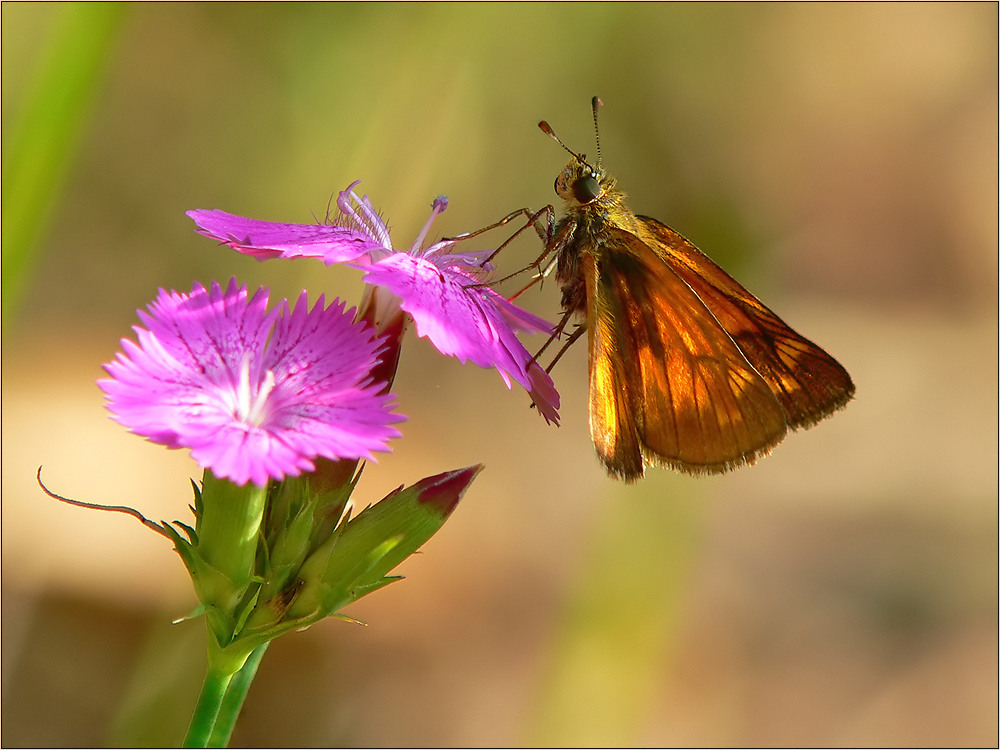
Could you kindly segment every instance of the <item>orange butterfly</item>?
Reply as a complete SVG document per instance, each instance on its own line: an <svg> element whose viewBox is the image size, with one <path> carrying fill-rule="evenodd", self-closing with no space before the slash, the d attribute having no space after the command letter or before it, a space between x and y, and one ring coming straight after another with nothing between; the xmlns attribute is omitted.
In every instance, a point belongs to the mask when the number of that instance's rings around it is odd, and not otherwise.
<svg viewBox="0 0 1000 750"><path fill-rule="evenodd" d="M561 332L574 314L586 314L585 324L571 335L560 353L585 331L589 331L590 386L589 391L590 431L599 458L612 476L632 483L643 476L645 466L661 464L691 474L720 473L751 463L767 453L792 429L810 427L847 404L856 390L847 371L820 347L797 333L690 242L654 218L636 215L625 205L625 196L601 166L599 140L597 165L567 148L544 120L538 126L573 156L555 182L555 191L565 202L565 215L548 233L546 255L554 253L565 314L557 330ZM599 98L592 101L596 132Z"/></svg>

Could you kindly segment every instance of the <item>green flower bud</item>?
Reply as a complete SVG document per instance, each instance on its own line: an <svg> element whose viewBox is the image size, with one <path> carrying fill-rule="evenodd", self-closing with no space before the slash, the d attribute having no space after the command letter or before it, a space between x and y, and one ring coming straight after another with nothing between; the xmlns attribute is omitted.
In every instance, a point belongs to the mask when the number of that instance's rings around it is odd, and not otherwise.
<svg viewBox="0 0 1000 750"><path fill-rule="evenodd" d="M479 465L426 478L409 488L396 490L352 519L345 519L330 538L312 554L299 571L301 586L287 610L285 620L311 623L330 615L364 595L398 579L387 576L389 572L418 549L443 525L482 466Z"/></svg>

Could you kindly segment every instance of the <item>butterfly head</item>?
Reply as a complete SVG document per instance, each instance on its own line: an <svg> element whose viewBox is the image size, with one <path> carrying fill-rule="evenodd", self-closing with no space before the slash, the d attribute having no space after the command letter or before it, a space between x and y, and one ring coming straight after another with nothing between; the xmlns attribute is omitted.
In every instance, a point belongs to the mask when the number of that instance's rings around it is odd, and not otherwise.
<svg viewBox="0 0 1000 750"><path fill-rule="evenodd" d="M567 147L546 121L540 121L539 127L573 157L555 181L555 192L566 201L568 208L586 206L593 203L610 192L614 186L614 180L601 168L600 145L597 117L598 108L602 102L595 96L592 103L597 151L596 165L589 162L584 154L580 154Z"/></svg>
<svg viewBox="0 0 1000 750"><path fill-rule="evenodd" d="M584 155L575 156L557 177L554 186L555 192L566 201L569 206L587 205L598 199L607 191L609 178L602 171L588 163Z"/></svg>

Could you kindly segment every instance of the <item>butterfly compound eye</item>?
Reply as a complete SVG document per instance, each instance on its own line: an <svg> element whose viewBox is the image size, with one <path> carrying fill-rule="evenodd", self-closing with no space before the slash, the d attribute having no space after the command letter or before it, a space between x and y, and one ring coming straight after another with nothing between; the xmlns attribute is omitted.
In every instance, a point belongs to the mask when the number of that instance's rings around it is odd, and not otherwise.
<svg viewBox="0 0 1000 750"><path fill-rule="evenodd" d="M582 176L573 183L573 194L575 199L582 204L588 204L597 198L600 194L601 190L599 182L593 176Z"/></svg>

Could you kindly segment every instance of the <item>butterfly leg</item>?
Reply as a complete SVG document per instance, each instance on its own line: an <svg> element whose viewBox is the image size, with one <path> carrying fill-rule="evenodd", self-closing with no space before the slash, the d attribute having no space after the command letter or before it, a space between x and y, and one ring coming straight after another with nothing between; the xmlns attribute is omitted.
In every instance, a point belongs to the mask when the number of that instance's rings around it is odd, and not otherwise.
<svg viewBox="0 0 1000 750"><path fill-rule="evenodd" d="M567 310L547 340L532 358L531 362L536 362L548 348L554 340L561 337L565 330L573 314L573 310ZM585 324L579 324L577 328L569 337L566 342L557 353L553 360L546 369L547 373L551 372L555 365L569 347L585 333L587 329Z"/></svg>
<svg viewBox="0 0 1000 750"><path fill-rule="evenodd" d="M578 328L572 333L557 353L550 364L546 368L546 373L551 373L556 364L570 347L587 332L586 324L579 324Z"/></svg>
<svg viewBox="0 0 1000 750"><path fill-rule="evenodd" d="M517 209L498 221L474 231L464 233L451 237L442 238L442 241L449 242L460 241L472 238L506 225L518 217L527 217L529 221L502 244L487 260L491 260L496 254L529 226L533 226L543 215L547 216L546 227L544 231L536 226L536 231L543 240L550 236L554 225L554 207L549 205L537 211L526 208Z"/></svg>
<svg viewBox="0 0 1000 750"><path fill-rule="evenodd" d="M556 266L558 260L558 256L553 256L548 263L539 273L534 276L530 282L514 294L509 297L509 300L512 301L516 299L526 291L545 279ZM529 266L518 272L518 274L530 269L534 266Z"/></svg>
<svg viewBox="0 0 1000 750"><path fill-rule="evenodd" d="M529 268L537 267L548 254L547 248L554 231L555 208L550 204L533 213L528 209L522 209L511 214L495 226L500 226L519 215L527 217L527 222L503 242L486 260L490 261L495 257L529 227L533 227L546 246L546 251L531 264L517 273L521 273ZM545 220L544 229L539 226L538 222L544 216Z"/></svg>
<svg viewBox="0 0 1000 750"><path fill-rule="evenodd" d="M550 248L551 238L555 233L554 215L555 210L552 205L548 205L533 213L528 209L521 209L510 214L499 222L485 228L449 239L454 240L463 240L504 225L514 218L519 215L528 216L528 221L508 238L492 253L484 259L483 263L490 262L516 238L530 227L534 227L546 246L543 252L530 264L502 278L491 281L490 285L495 286L503 283L531 269L539 267L542 263L552 252ZM514 299L547 275L551 269L551 263L530 283L510 299ZM539 220L545 217L544 229L539 226Z"/></svg>

